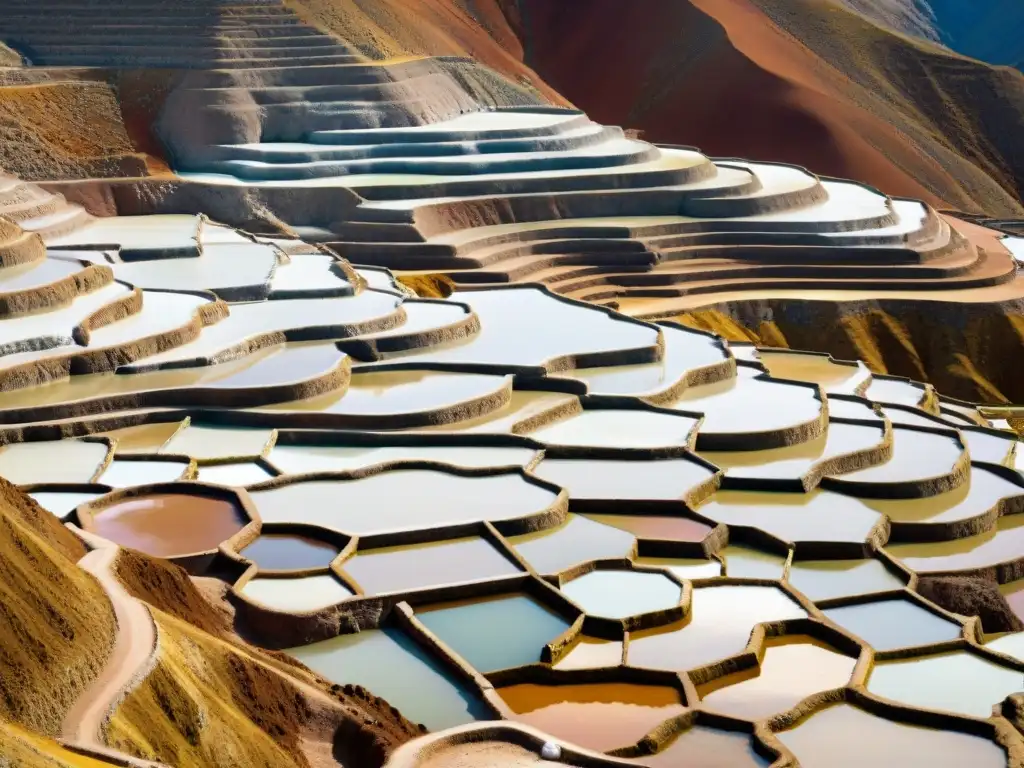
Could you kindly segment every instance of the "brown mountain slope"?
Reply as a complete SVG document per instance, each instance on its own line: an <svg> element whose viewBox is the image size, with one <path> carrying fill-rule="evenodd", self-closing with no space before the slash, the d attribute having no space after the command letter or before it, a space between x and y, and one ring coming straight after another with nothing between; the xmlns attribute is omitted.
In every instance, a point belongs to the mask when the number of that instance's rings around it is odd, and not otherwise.
<svg viewBox="0 0 1024 768"><path fill-rule="evenodd" d="M496 0L286 0L286 4L307 21L344 39L370 58L383 59L407 56L468 56L554 104L566 104L565 100L523 63L523 49Z"/></svg>
<svg viewBox="0 0 1024 768"><path fill-rule="evenodd" d="M0 719L14 722L39 733L57 736L64 716L86 685L96 676L107 658L116 629L108 600L94 579L74 565L74 561L84 550L74 537L53 517L8 482L0 478Z"/></svg>
<svg viewBox="0 0 1024 768"><path fill-rule="evenodd" d="M383 701L359 691L350 696L320 683L302 665L289 665L229 635L229 623L193 589L184 571L130 552L114 570L133 587L131 595L158 595L184 618L198 617L198 627L153 607L159 638L154 666L118 705L106 727L106 743L120 751L171 765L315 766L336 764L381 765L393 748L421 732ZM93 681L108 673L105 667L119 629L105 587L76 564L86 549L66 527L18 489L0 477L0 765L53 767L66 765L97 766L105 763L77 756L56 744L65 717Z"/></svg>
<svg viewBox="0 0 1024 768"><path fill-rule="evenodd" d="M130 693L110 720L107 742L125 753L176 765L310 766L342 764L369 767L381 765L396 747L420 734L420 730L383 701L371 696L349 695L316 679L312 672L283 653L262 651L249 645L233 634L230 608L207 599L181 567L128 550L120 550L112 570L131 596L150 604L157 622L159 651L156 666L141 685Z"/></svg>
<svg viewBox="0 0 1024 768"><path fill-rule="evenodd" d="M112 768L115 764L73 752L63 747L53 740L45 738L7 723L0 721L0 761L0 765L9 766L13 768Z"/></svg>
<svg viewBox="0 0 1024 768"><path fill-rule="evenodd" d="M126 130L117 91L107 82L69 81L0 85L0 168L26 179L46 180L147 175L147 159L136 146Z"/></svg>
<svg viewBox="0 0 1024 768"><path fill-rule="evenodd" d="M311 765L299 747L299 739L306 727L317 730L311 722L315 710L285 677L217 642L212 637L155 610L159 648L156 665L141 684L130 692L110 720L106 734L106 743L122 752L172 765L243 765L261 768Z"/></svg>
<svg viewBox="0 0 1024 768"><path fill-rule="evenodd" d="M895 195L915 196L945 207L1010 215L1021 213L1019 186L1024 179L1024 156L1013 149L1012 138L1024 129L1024 77L1018 72L993 68L895 34L840 6L818 0L688 0L657 4L658 14L643 5L607 0L556 2L549 0L503 0L524 42L526 60L548 83L598 120L643 130L646 140L696 145L711 155L759 158L803 164L818 173L861 179Z"/></svg>

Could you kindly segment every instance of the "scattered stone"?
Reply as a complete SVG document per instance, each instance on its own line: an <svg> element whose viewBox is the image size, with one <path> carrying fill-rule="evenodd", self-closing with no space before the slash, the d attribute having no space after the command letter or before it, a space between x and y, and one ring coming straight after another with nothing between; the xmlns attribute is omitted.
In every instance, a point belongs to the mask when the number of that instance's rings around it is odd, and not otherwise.
<svg viewBox="0 0 1024 768"><path fill-rule="evenodd" d="M554 761L561 759L561 747L554 742L548 741L543 744L540 753L543 760Z"/></svg>

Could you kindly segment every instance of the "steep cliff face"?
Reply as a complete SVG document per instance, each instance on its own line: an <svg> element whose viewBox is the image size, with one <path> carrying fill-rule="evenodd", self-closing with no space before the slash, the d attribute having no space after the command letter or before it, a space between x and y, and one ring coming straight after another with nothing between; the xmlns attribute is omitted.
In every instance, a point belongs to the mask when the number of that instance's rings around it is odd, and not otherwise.
<svg viewBox="0 0 1024 768"><path fill-rule="evenodd" d="M544 0L514 0L514 13L528 64L557 91L600 121L640 129L647 140L695 145L711 155L748 157L796 163L823 174L855 178L873 184L889 194L919 197L944 207L1012 216L1024 213L1019 201L1024 175L1024 158L1013 150L1012 139L1024 126L1024 75L987 66L923 41L912 40L839 4L805 0L686 0L658 5L659 11L609 0L555 3Z"/></svg>

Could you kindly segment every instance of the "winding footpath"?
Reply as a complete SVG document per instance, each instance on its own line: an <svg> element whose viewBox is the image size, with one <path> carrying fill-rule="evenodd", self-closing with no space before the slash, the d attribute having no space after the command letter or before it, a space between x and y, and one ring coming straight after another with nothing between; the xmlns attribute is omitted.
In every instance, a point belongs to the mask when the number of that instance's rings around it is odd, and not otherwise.
<svg viewBox="0 0 1024 768"><path fill-rule="evenodd" d="M153 616L146 604L130 595L119 582L113 570L120 548L103 539L74 527L73 532L92 549L77 562L80 567L94 576L106 593L114 610L117 632L113 648L101 672L85 689L64 717L59 741L69 749L128 768L170 768L165 764L137 758L110 748L103 741L105 725L129 692L150 674L156 664L158 655L158 629ZM301 679L289 677L295 687L311 700L336 709L338 704L323 691ZM326 755L330 754L332 739L328 738L319 745L315 738L304 740L307 751L323 750ZM233 651L264 667L266 663L235 646L230 646ZM327 733L333 735L335 728L330 727ZM215 637L214 642L223 642Z"/></svg>
<svg viewBox="0 0 1024 768"><path fill-rule="evenodd" d="M125 764L140 766L157 764L135 759L110 749L103 742L103 733L106 722L129 691L150 672L156 662L157 632L154 620L147 606L134 598L120 585L112 569L120 548L75 531L91 545L99 545L80 560L77 565L94 576L105 591L114 611L117 629L114 645L102 671L85 689L66 715L62 724L61 740L69 746Z"/></svg>

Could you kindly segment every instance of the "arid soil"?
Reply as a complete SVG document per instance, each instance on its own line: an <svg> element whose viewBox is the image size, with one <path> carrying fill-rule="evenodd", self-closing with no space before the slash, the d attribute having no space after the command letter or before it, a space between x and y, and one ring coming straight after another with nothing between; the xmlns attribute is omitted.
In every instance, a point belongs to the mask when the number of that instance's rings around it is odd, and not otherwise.
<svg viewBox="0 0 1024 768"><path fill-rule="evenodd" d="M116 631L113 615L105 593L91 576L78 569L74 562L84 551L72 534L47 512L5 480L0 480L0 720L10 721L44 735L57 736L64 715L105 663Z"/></svg>
<svg viewBox="0 0 1024 768"><path fill-rule="evenodd" d="M495 0L286 0L286 4L308 22L333 33L346 40L372 59L387 59L411 56L467 56L504 75L516 84L538 92L551 103L565 105L569 103L523 63L523 48Z"/></svg>
<svg viewBox="0 0 1024 768"><path fill-rule="evenodd" d="M796 349L811 348L831 354L838 359L862 359L875 372L926 380L945 394L966 400L988 402L1017 402L1021 392L1018 381L1022 364L1016 362L1024 334L1021 308L1017 302L993 305L905 300L817 301L788 298L774 299L737 300L724 307L693 310L675 318L686 325L719 333L732 340Z"/></svg>
<svg viewBox="0 0 1024 768"><path fill-rule="evenodd" d="M20 55L2 43L0 43L0 67L18 67L22 65L22 60Z"/></svg>
<svg viewBox="0 0 1024 768"><path fill-rule="evenodd" d="M419 735L421 730L382 700L360 690L347 691L318 682L310 671L283 654L263 651L247 644L232 632L232 612L223 604L214 604L218 591L208 581L202 591L180 567L123 549L115 565L115 573L131 595L150 604L159 627L157 666L140 686L131 692L112 718L108 731L108 743L126 753L175 765L193 764L271 766L312 766L342 764L381 765L395 747Z"/></svg>
<svg viewBox="0 0 1024 768"><path fill-rule="evenodd" d="M860 296L848 291L841 297L799 295L792 291L773 296L746 299L742 294L723 294L723 301L679 314L675 319L691 327L712 331L734 341L746 341L765 346L824 351L839 359L860 359L875 373L896 375L927 381L948 396L979 402L1018 402L1021 398L1024 367L1017 350L1024 341L1024 308L1019 300L994 294L983 301L970 301L969 290L953 301L934 292L918 292L912 296ZM981 248L989 250L1000 248L991 230L950 218L951 224Z"/></svg>
<svg viewBox="0 0 1024 768"><path fill-rule="evenodd" d="M115 764L70 751L51 739L46 738L4 722L0 720L0 756L7 761L6 765L15 766L19 768L106 768Z"/></svg>
<svg viewBox="0 0 1024 768"><path fill-rule="evenodd" d="M332 764L332 754L348 753L362 765L380 765L393 747L419 734L413 725L375 702L341 701L282 673L256 650L245 651L158 611L154 611L159 630L157 665L138 688L132 691L113 715L107 733L108 744L126 753L175 765L315 766Z"/></svg>
<svg viewBox="0 0 1024 768"><path fill-rule="evenodd" d="M170 765L331 766L343 757L367 766L381 765L395 747L420 734L420 729L384 702L363 691L334 689L316 680L309 671L245 644L230 632L230 615L207 602L181 569L136 553L123 553L113 570L129 587L130 599L150 598L158 630L156 665L116 709L104 734L110 748ZM99 583L76 565L86 549L59 521L5 480L0 479L0 678L0 750L18 766L102 765L68 752L44 737L58 737L62 721L94 680L101 678L118 630L108 597ZM158 610L161 605L175 612L181 619Z"/></svg>
<svg viewBox="0 0 1024 768"><path fill-rule="evenodd" d="M116 91L106 82L64 82L0 86L0 169L29 180L45 180L146 175L146 160L126 132Z"/></svg>
<svg viewBox="0 0 1024 768"><path fill-rule="evenodd" d="M1012 146L1024 123L1024 74L975 62L927 43L896 34L836 4L802 0L689 0L658 5L660 12L611 0L593 0L582 14L574 4L529 0L512 0L527 63L562 94L599 121L643 130L645 140L696 145L710 155L747 157L797 163L818 173L864 180L893 195L914 196L945 207L1011 216L1021 214L1020 190L1024 180L1024 161Z"/></svg>
<svg viewBox="0 0 1024 768"><path fill-rule="evenodd" d="M183 569L166 561L146 556L133 550L121 549L112 569L122 585L132 596L173 617L187 622L199 629L212 635L223 637L231 632L231 616L229 611L217 608L198 591L194 583Z"/></svg>

